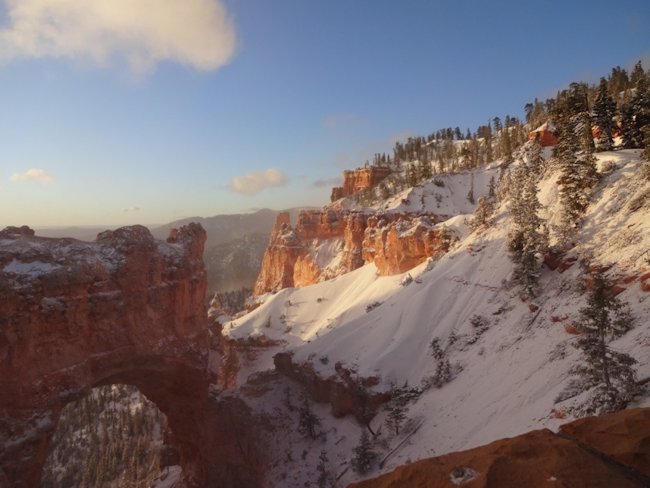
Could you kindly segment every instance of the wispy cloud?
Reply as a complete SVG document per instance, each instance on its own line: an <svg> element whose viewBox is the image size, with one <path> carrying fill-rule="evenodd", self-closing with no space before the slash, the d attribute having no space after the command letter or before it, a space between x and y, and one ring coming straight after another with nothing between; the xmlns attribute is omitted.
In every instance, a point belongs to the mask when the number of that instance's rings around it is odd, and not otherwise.
<svg viewBox="0 0 650 488"><path fill-rule="evenodd" d="M19 58L41 58L48 57L87 61L100 66L125 63L132 75L141 76L153 70L159 62L168 61L177 62L201 70L215 70L229 61L234 54L236 41L235 28L222 0L0 0L7 12L8 26L0 32L0 61L6 62Z"/></svg>
<svg viewBox="0 0 650 488"><path fill-rule="evenodd" d="M124 207L123 212L128 213L134 212L138 212L140 211L140 207L134 206L126 208L125 209Z"/></svg>
<svg viewBox="0 0 650 488"><path fill-rule="evenodd" d="M319 188L324 187L328 187L339 186L342 182L342 178L340 177L333 177L331 178L323 179L319 179L313 182L311 186Z"/></svg>
<svg viewBox="0 0 650 488"><path fill-rule="evenodd" d="M44 183L51 183L55 179L43 169L36 169L32 168L23 173L15 173L10 177L11 181L36 181Z"/></svg>
<svg viewBox="0 0 650 488"><path fill-rule="evenodd" d="M254 195L267 188L274 187L280 187L285 185L287 181L286 175L280 170L271 168L264 171L253 171L243 176L238 176L232 179L229 188L236 192L247 195Z"/></svg>

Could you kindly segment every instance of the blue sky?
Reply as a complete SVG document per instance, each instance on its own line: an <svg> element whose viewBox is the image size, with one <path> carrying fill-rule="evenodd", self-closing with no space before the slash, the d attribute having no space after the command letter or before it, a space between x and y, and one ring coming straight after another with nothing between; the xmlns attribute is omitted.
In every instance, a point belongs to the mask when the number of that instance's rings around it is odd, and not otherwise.
<svg viewBox="0 0 650 488"><path fill-rule="evenodd" d="M616 64L628 68L639 58L650 68L650 2L644 0L592 1L427 1L178 0L121 0L0 0L0 225L101 225L165 223L179 218L241 212L264 207L276 208L326 204L331 184L344 169L360 165L375 152L389 151L395 138L426 134L446 126L475 127L496 115L522 115L524 104L536 97L545 99L574 80L596 81Z"/></svg>

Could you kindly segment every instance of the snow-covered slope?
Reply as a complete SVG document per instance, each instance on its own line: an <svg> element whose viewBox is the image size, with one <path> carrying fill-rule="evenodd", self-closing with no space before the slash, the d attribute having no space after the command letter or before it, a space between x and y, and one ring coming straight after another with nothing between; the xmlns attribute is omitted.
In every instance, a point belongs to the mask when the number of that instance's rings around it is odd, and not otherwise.
<svg viewBox="0 0 650 488"><path fill-rule="evenodd" d="M637 150L598 153L598 165L604 177L595 191L583 225L575 237L577 244L564 258L575 263L563 273L542 267L541 292L532 302L521 299L521 289L511 281L512 265L505 244L509 227L506 203L500 205L492 228L468 235L438 261L430 260L402 275L379 277L372 263L338 278L299 289L288 289L263 297L264 303L253 312L225 325L224 331L235 339L262 335L280 342L279 346L263 351L240 371L241 383L253 372L272 368L272 356L279 351L292 351L295 363L310 363L322 378L334 375L337 364L342 364L364 377L379 377L375 391L388 390L391 383L424 386L424 394L409 408L410 427L398 436L381 435L385 455L400 446L383 464L382 472L415 459L465 449L541 427L554 428L571 418L571 406L582 399L574 396L556 404L556 398L570 384L570 368L580 360L580 353L572 345L576 338L564 329L578 318L578 310L586 304L584 281L587 263L611 266L606 276L619 281L625 289L618 297L629 304L636 321L636 327L611 345L636 357L639 378L650 377L650 293L643 291L639 276L650 268L650 184L637 172L641 162ZM325 450L342 485L357 478L346 466L361 429L351 418L339 420L328 417L325 406L317 406L325 431L333 433L318 445L294 433L276 441L281 444L301 442L306 456L287 456L288 467L274 470L278 484L285 469L294 477L283 486L297 486L314 475L319 450ZM447 191L456 208L466 200L471 174L444 176L442 187L430 182L388 202L386 207L397 210L442 212L433 193ZM539 194L545 216L552 225L558 213L557 174L549 170L541 181ZM430 343L437 338L451 369L453 379L439 388L432 385L438 361L432 357ZM490 177L499 170L475 171L473 176L477 195L484 194ZM265 404L286 405L285 395L276 391L265 396ZM383 423L385 412L380 412L371 423L375 430ZM650 405L648 394L639 398L634 405ZM285 382L282 387L298 393Z"/></svg>

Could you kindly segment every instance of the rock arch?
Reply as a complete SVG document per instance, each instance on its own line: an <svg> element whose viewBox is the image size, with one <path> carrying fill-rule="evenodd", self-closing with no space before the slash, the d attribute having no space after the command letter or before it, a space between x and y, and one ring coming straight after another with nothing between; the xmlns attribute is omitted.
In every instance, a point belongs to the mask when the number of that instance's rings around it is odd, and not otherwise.
<svg viewBox="0 0 650 488"><path fill-rule="evenodd" d="M50 440L62 408L97 385L120 383L135 385L167 415L188 484L199 486L256 486L260 484L261 468L250 465L250 459L258 459L251 415L244 403L234 397L214 399L209 396L208 352L210 339L205 302L207 279L202 257L206 234L199 224L192 224L171 232L167 242L157 242L144 226L131 226L101 233L94 242L36 237L31 229L10 227L0 232L0 411L0 486L38 487Z"/></svg>

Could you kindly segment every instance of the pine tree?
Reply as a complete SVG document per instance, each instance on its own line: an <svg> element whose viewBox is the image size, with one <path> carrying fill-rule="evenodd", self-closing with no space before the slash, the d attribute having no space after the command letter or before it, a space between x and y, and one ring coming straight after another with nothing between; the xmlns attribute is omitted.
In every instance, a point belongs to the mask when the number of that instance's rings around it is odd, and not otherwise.
<svg viewBox="0 0 650 488"><path fill-rule="evenodd" d="M364 429L361 434L358 445L353 450L354 455L351 461L352 466L355 471L360 474L363 475L367 474L372 468L378 457L376 451L374 450L367 431Z"/></svg>
<svg viewBox="0 0 650 488"><path fill-rule="evenodd" d="M598 149L604 151L611 150L613 146L612 131L614 127L614 123L613 119L616 114L616 104L613 99L608 93L607 82L605 78L601 78L597 97L594 104L594 118L599 131L598 140Z"/></svg>
<svg viewBox="0 0 650 488"><path fill-rule="evenodd" d="M548 239L543 221L538 214L541 205L537 197L536 174L525 167L519 167L514 172L509 209L512 224L507 243L511 258L515 266L513 275L514 279L523 285L524 291L527 296L534 296L539 278L540 261L539 256L543 254L548 247Z"/></svg>
<svg viewBox="0 0 650 488"><path fill-rule="evenodd" d="M303 435L312 439L316 439L320 434L319 428L321 424L320 418L312 411L308 400L305 396L303 399L303 404L300 408L299 413L299 424L298 431Z"/></svg>
<svg viewBox="0 0 650 488"><path fill-rule="evenodd" d="M474 175L472 172L471 177L470 184L470 188L467 195L467 199L472 205L475 204L474 191Z"/></svg>
<svg viewBox="0 0 650 488"><path fill-rule="evenodd" d="M561 214L561 223L559 227L560 240L564 245L568 242L584 211L589 203L591 189L598 180L595 164L595 159L590 152L579 152L579 142L576 133L575 120L570 115L568 104L559 103L555 110L554 117L558 139L555 149L555 155L558 161L561 174L559 182L560 186L559 191L562 205Z"/></svg>
<svg viewBox="0 0 650 488"><path fill-rule="evenodd" d="M326 488L327 486L331 486L333 481L332 476L328 468L329 461L325 450L321 450L319 457L319 462L317 466L318 475L317 484L319 488Z"/></svg>
<svg viewBox="0 0 650 488"><path fill-rule="evenodd" d="M593 276L593 288L588 300L587 306L580 310L580 322L576 325L582 334L578 339L576 345L584 354L584 364L575 367L573 372L582 376L586 380L585 387L594 390L588 404L584 409L585 413L603 413L619 410L625 407L637 392L635 373L633 366L636 362L630 355L613 350L608 345L608 340L621 336L632 327L632 318L626 306L611 293L611 285L601 272L596 272Z"/></svg>
<svg viewBox="0 0 650 488"><path fill-rule="evenodd" d="M527 165L530 171L537 177L541 174L543 167L544 161L542 155L542 145L541 145L539 133L536 133L535 137L526 148L526 154L528 161Z"/></svg>
<svg viewBox="0 0 650 488"><path fill-rule="evenodd" d="M646 77L639 77L636 84L634 96L626 103L621 107L621 121L623 136L623 145L627 148L641 148L645 146L644 133L646 127L650 126L650 88Z"/></svg>
<svg viewBox="0 0 650 488"><path fill-rule="evenodd" d="M491 176L490 181L489 179L488 194L488 198L495 200L496 198L496 185L494 176Z"/></svg>
<svg viewBox="0 0 650 488"><path fill-rule="evenodd" d="M421 392L418 388L410 388L406 382L401 388L393 384L389 392L390 396L390 400L384 405L384 410L388 412L385 422L387 427L394 432L395 436L399 434L400 428L406 418L406 414L408 410L408 404L412 401L418 398Z"/></svg>
<svg viewBox="0 0 650 488"><path fill-rule="evenodd" d="M646 180L650 180L650 126L644 129L644 141L645 147L642 156L644 157L645 161L642 166L641 174Z"/></svg>
<svg viewBox="0 0 650 488"><path fill-rule="evenodd" d="M492 199L483 196L479 198L474 214L473 218L469 221L469 225L472 230L476 230L483 227L488 227L492 225L492 217L494 213L495 207Z"/></svg>

